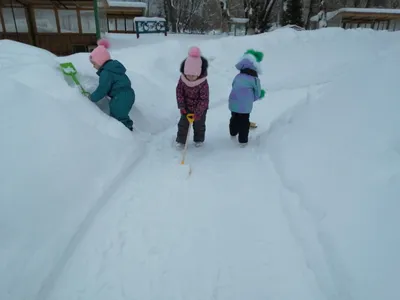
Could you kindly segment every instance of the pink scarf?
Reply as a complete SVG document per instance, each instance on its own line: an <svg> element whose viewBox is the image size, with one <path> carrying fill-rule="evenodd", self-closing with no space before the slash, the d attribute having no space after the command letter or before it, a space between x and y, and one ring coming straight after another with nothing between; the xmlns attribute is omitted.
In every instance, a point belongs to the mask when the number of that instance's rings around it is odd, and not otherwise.
<svg viewBox="0 0 400 300"><path fill-rule="evenodd" d="M183 75L181 75L181 80L189 87L194 87L199 85L204 82L207 78L208 77L205 77L198 79L194 81L190 81Z"/></svg>

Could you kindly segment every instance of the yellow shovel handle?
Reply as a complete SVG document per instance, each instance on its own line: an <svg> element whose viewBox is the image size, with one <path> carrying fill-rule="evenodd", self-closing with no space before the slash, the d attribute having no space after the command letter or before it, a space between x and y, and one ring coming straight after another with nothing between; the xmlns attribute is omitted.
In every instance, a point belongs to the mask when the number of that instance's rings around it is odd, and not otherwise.
<svg viewBox="0 0 400 300"><path fill-rule="evenodd" d="M185 163L185 159L187 150L189 137L190 135L191 125L194 121L194 114L192 113L190 113L186 115L187 120L189 121L189 126L186 141L185 146L183 151L182 156L181 164L183 165Z"/></svg>
<svg viewBox="0 0 400 300"><path fill-rule="evenodd" d="M193 123L194 121L194 113L190 113L186 115L187 119L189 122L189 123Z"/></svg>

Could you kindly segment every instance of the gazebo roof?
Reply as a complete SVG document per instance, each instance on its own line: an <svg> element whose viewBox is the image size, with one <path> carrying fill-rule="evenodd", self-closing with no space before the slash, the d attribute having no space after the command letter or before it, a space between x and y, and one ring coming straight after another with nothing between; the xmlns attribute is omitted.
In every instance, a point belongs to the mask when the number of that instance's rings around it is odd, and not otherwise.
<svg viewBox="0 0 400 300"><path fill-rule="evenodd" d="M377 19L389 19L395 17L400 19L400 9L396 9L374 8L342 8L335 11L327 12L326 15L326 20L328 21L334 18L339 15L344 15L348 18ZM312 17L311 16L310 21L314 22L318 22L319 18L318 15L316 15Z"/></svg>
<svg viewBox="0 0 400 300"><path fill-rule="evenodd" d="M230 18L229 22L231 23L240 24L246 24L250 21L249 20L248 18Z"/></svg>

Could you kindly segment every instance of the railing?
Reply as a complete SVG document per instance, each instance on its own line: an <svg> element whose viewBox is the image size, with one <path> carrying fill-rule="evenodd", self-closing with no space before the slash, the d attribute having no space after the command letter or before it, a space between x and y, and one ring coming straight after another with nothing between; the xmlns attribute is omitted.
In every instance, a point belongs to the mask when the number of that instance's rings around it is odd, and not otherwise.
<svg viewBox="0 0 400 300"><path fill-rule="evenodd" d="M167 36L168 27L165 19L156 17L151 18L143 17L136 17L134 20L136 34L138 39L140 36L140 34L162 33L166 36Z"/></svg>

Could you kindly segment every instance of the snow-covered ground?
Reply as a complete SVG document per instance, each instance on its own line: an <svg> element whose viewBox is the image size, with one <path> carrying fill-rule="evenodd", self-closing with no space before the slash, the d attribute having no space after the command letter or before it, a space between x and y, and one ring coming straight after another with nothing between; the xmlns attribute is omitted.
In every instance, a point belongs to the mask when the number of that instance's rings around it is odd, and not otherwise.
<svg viewBox="0 0 400 300"><path fill-rule="evenodd" d="M400 42L398 33L328 28L311 32L280 30L261 36L237 37L147 36L130 43L126 37L112 36L112 55L126 66L137 96L132 113L136 130L133 134L105 114L107 103L93 104L68 85L56 67L59 61L72 61L78 68L83 83L90 91L96 87L97 78L86 53L60 59L47 52L10 41L0 41L0 134L1 138L0 175L0 300L18 300L139 299L143 300L266 299L350 300L400 299L400 293L396 285L400 268L399 202L400 190L400 91L398 77ZM206 144L200 150L190 146L187 159L193 170L189 179L182 179L179 152L172 147L178 115L175 98L179 66L189 46L198 44L210 63L209 76L211 103L207 121ZM259 124L246 148L239 148L229 137L227 100L237 60L247 48L261 49L265 54L261 83L267 90L267 98L256 104L251 119Z"/></svg>

